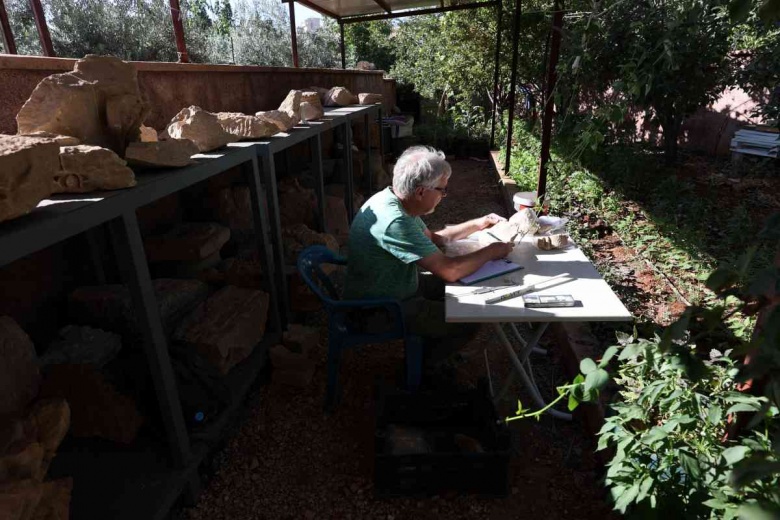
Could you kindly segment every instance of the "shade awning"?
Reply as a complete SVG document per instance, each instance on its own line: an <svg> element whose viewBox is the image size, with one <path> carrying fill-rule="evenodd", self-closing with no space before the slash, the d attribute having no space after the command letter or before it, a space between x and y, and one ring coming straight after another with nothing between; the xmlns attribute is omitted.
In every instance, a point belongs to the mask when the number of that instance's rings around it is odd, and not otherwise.
<svg viewBox="0 0 780 520"><path fill-rule="evenodd" d="M336 19L345 23L385 18L393 18L412 15L482 7L490 7L496 5L496 0L469 1L459 0L281 0L285 2L295 2L310 8L326 16Z"/></svg>

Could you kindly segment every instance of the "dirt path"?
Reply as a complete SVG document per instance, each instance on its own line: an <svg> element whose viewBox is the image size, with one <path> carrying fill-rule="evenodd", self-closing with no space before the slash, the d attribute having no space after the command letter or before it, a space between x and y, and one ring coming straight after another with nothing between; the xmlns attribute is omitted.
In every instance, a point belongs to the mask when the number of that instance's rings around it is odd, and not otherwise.
<svg viewBox="0 0 780 520"><path fill-rule="evenodd" d="M259 389L247 420L215 461L217 468L195 508L183 512L182 517L196 519L497 519L581 519L614 517L606 502L589 441L582 436L580 425L546 419L513 423L514 438L509 497L491 499L449 494L427 498L374 499L372 484L374 417L374 390L378 377L391 382L398 379L404 354L400 344L378 345L347 353L342 364L343 399L335 414L326 417L321 410L325 384L326 330L322 314L310 318L322 328L322 342L316 353L318 366L311 387L297 390L271 383ZM454 161L450 195L428 221L432 229L492 212L503 212L490 163L464 160ZM499 350L486 326L466 350L467 362L459 367L457 378L461 385L474 385L485 372L483 353L488 348L494 377L503 377L509 370L508 360ZM543 388L560 383L562 369L552 360L539 360L537 378ZM517 405L514 397L500 407L503 414L511 413ZM510 394L523 396L517 387Z"/></svg>

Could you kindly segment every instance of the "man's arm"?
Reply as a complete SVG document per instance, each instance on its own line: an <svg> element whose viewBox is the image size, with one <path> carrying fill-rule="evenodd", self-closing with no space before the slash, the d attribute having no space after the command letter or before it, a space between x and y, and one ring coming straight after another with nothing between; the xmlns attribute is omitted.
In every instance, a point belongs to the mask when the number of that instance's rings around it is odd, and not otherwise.
<svg viewBox="0 0 780 520"><path fill-rule="evenodd" d="M453 241L461 239L466 237L477 231L490 227L506 219L495 214L490 214L485 216L467 221L460 224L449 226L444 229L434 232L426 230L426 234L437 246L441 246Z"/></svg>
<svg viewBox="0 0 780 520"><path fill-rule="evenodd" d="M486 262L506 257L513 250L513 244L497 242L472 253L456 257L448 257L440 252L433 253L417 261L417 265L448 282L454 282L477 271Z"/></svg>

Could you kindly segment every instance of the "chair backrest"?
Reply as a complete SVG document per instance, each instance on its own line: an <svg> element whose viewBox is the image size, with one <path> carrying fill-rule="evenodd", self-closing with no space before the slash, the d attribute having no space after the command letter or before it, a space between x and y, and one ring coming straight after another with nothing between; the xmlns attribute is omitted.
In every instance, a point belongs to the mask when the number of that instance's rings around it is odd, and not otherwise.
<svg viewBox="0 0 780 520"><path fill-rule="evenodd" d="M338 292L329 277L323 271L321 265L323 264L346 265L347 260L324 246L320 245L314 245L306 248L299 254L297 264L298 270L306 283L310 288L325 304L329 305L340 299ZM327 292L323 292L323 286Z"/></svg>

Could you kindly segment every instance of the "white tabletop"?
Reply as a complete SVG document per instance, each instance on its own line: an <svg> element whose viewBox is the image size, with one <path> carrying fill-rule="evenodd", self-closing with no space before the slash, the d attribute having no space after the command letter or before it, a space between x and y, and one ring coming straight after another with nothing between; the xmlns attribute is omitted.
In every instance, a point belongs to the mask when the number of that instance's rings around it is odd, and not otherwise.
<svg viewBox="0 0 780 520"><path fill-rule="evenodd" d="M631 321L632 316L580 249L573 245L564 250L544 251L533 246L532 237L526 237L514 250L508 258L525 268L475 285L448 284L446 290L446 322L536 322ZM568 294L572 296L576 303L575 307L561 308L524 308L522 296L493 304L484 304L485 300L511 291L519 286L550 278L561 273L568 273L572 276L557 280L530 293L536 295ZM514 286L488 293L475 295L465 295L481 287L510 285ZM476 234L465 241L475 245ZM469 245L455 243L455 247Z"/></svg>

